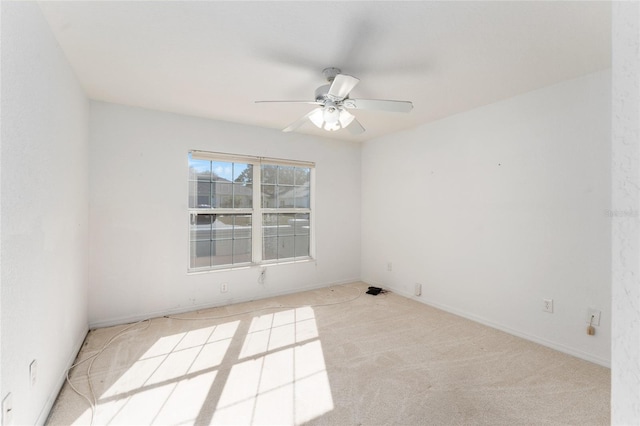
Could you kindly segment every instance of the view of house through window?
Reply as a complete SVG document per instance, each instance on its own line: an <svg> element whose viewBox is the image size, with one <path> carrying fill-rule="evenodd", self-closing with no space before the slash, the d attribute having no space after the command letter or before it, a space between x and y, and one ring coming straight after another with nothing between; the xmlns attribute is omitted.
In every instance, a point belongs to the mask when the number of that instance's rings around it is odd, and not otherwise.
<svg viewBox="0 0 640 426"><path fill-rule="evenodd" d="M198 152L191 152L188 157L189 163L190 263L189 270L209 269L255 263L302 259L311 257L311 179L313 164L285 160L267 159Z"/></svg>

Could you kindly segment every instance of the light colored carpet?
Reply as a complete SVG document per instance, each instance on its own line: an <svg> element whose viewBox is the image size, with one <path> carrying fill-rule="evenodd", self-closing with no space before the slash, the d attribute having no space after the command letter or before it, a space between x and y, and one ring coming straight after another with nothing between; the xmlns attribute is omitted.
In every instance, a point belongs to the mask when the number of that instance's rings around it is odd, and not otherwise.
<svg viewBox="0 0 640 426"><path fill-rule="evenodd" d="M604 425L610 422L610 370L390 293L373 296L365 294L366 284L357 283L152 320L129 326L119 326L90 331L77 360L86 360L71 371L71 383L92 401L87 375L88 367L96 403L94 410L65 383L47 422L51 425L89 424L93 413L93 424L265 424L372 425Z"/></svg>

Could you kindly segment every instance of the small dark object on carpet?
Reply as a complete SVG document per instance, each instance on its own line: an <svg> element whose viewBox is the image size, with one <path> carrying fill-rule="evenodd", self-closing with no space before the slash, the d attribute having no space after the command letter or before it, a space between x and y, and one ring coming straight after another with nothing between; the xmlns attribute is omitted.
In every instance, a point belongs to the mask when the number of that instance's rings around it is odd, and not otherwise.
<svg viewBox="0 0 640 426"><path fill-rule="evenodd" d="M370 286L372 287L368 287L368 291L365 293L370 294L375 296L381 293L383 294L388 292L388 291L378 287L376 287Z"/></svg>

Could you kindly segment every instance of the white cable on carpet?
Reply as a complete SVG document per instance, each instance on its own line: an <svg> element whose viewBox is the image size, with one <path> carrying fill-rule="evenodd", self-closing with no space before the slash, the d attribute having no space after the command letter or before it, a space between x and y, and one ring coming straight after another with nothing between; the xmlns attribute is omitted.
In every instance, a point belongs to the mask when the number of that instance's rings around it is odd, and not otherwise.
<svg viewBox="0 0 640 426"><path fill-rule="evenodd" d="M91 411L91 417L89 425L91 426L94 420L95 410L98 404L93 387L91 377L91 370L96 359L118 338L130 331L134 327L142 323L146 323L146 327L134 331L140 331L148 329L153 319L145 319L130 324L108 340L98 352L72 365L66 372L66 380L73 391L87 401ZM230 314L222 316L190 318L171 316L164 316L164 318L189 321L194 320L209 320L222 319L235 316L244 315L271 309L295 309L307 306L310 307L316 307L329 306L352 302L359 298L363 294L359 289L355 289L359 294L352 298L335 302L322 303L297 306L277 306L260 308L252 310ZM90 394L90 398L80 392L71 382L69 375L72 369L88 361L90 361L87 371L87 378ZM339 284L328 288L339 286L347 288L352 288Z"/></svg>
<svg viewBox="0 0 640 426"><path fill-rule="evenodd" d="M93 424L95 412L95 408L97 405L97 400L93 388L91 378L91 369L95 361L115 340L128 332L135 326L142 323L147 323L147 326L139 330L138 331L147 329L150 325L152 319L146 319L133 323L132 323L110 338L98 352L72 365L66 372L66 381L74 392L83 398L88 402L91 412L91 416L89 425ZM79 391L72 383L69 377L70 370L88 361L90 361L87 371L87 380L90 392L91 399Z"/></svg>

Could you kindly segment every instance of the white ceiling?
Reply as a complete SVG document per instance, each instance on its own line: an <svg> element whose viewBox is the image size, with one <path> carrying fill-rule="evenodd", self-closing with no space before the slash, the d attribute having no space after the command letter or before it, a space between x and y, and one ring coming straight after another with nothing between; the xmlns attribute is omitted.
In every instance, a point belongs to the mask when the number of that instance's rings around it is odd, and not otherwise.
<svg viewBox="0 0 640 426"><path fill-rule="evenodd" d="M148 2L90 1L46 2L39 3L89 98L99 100L271 128L282 129L309 111L312 105L255 104L254 100L313 100L315 88L325 83L321 69L332 66L361 79L350 97L411 100L415 107L409 114L352 110L367 131L354 137L348 131L326 132L306 123L299 132L341 139L362 141L415 126L568 79L610 67L611 55L611 6L609 2L468 2L394 1L288 2L190 1Z"/></svg>

